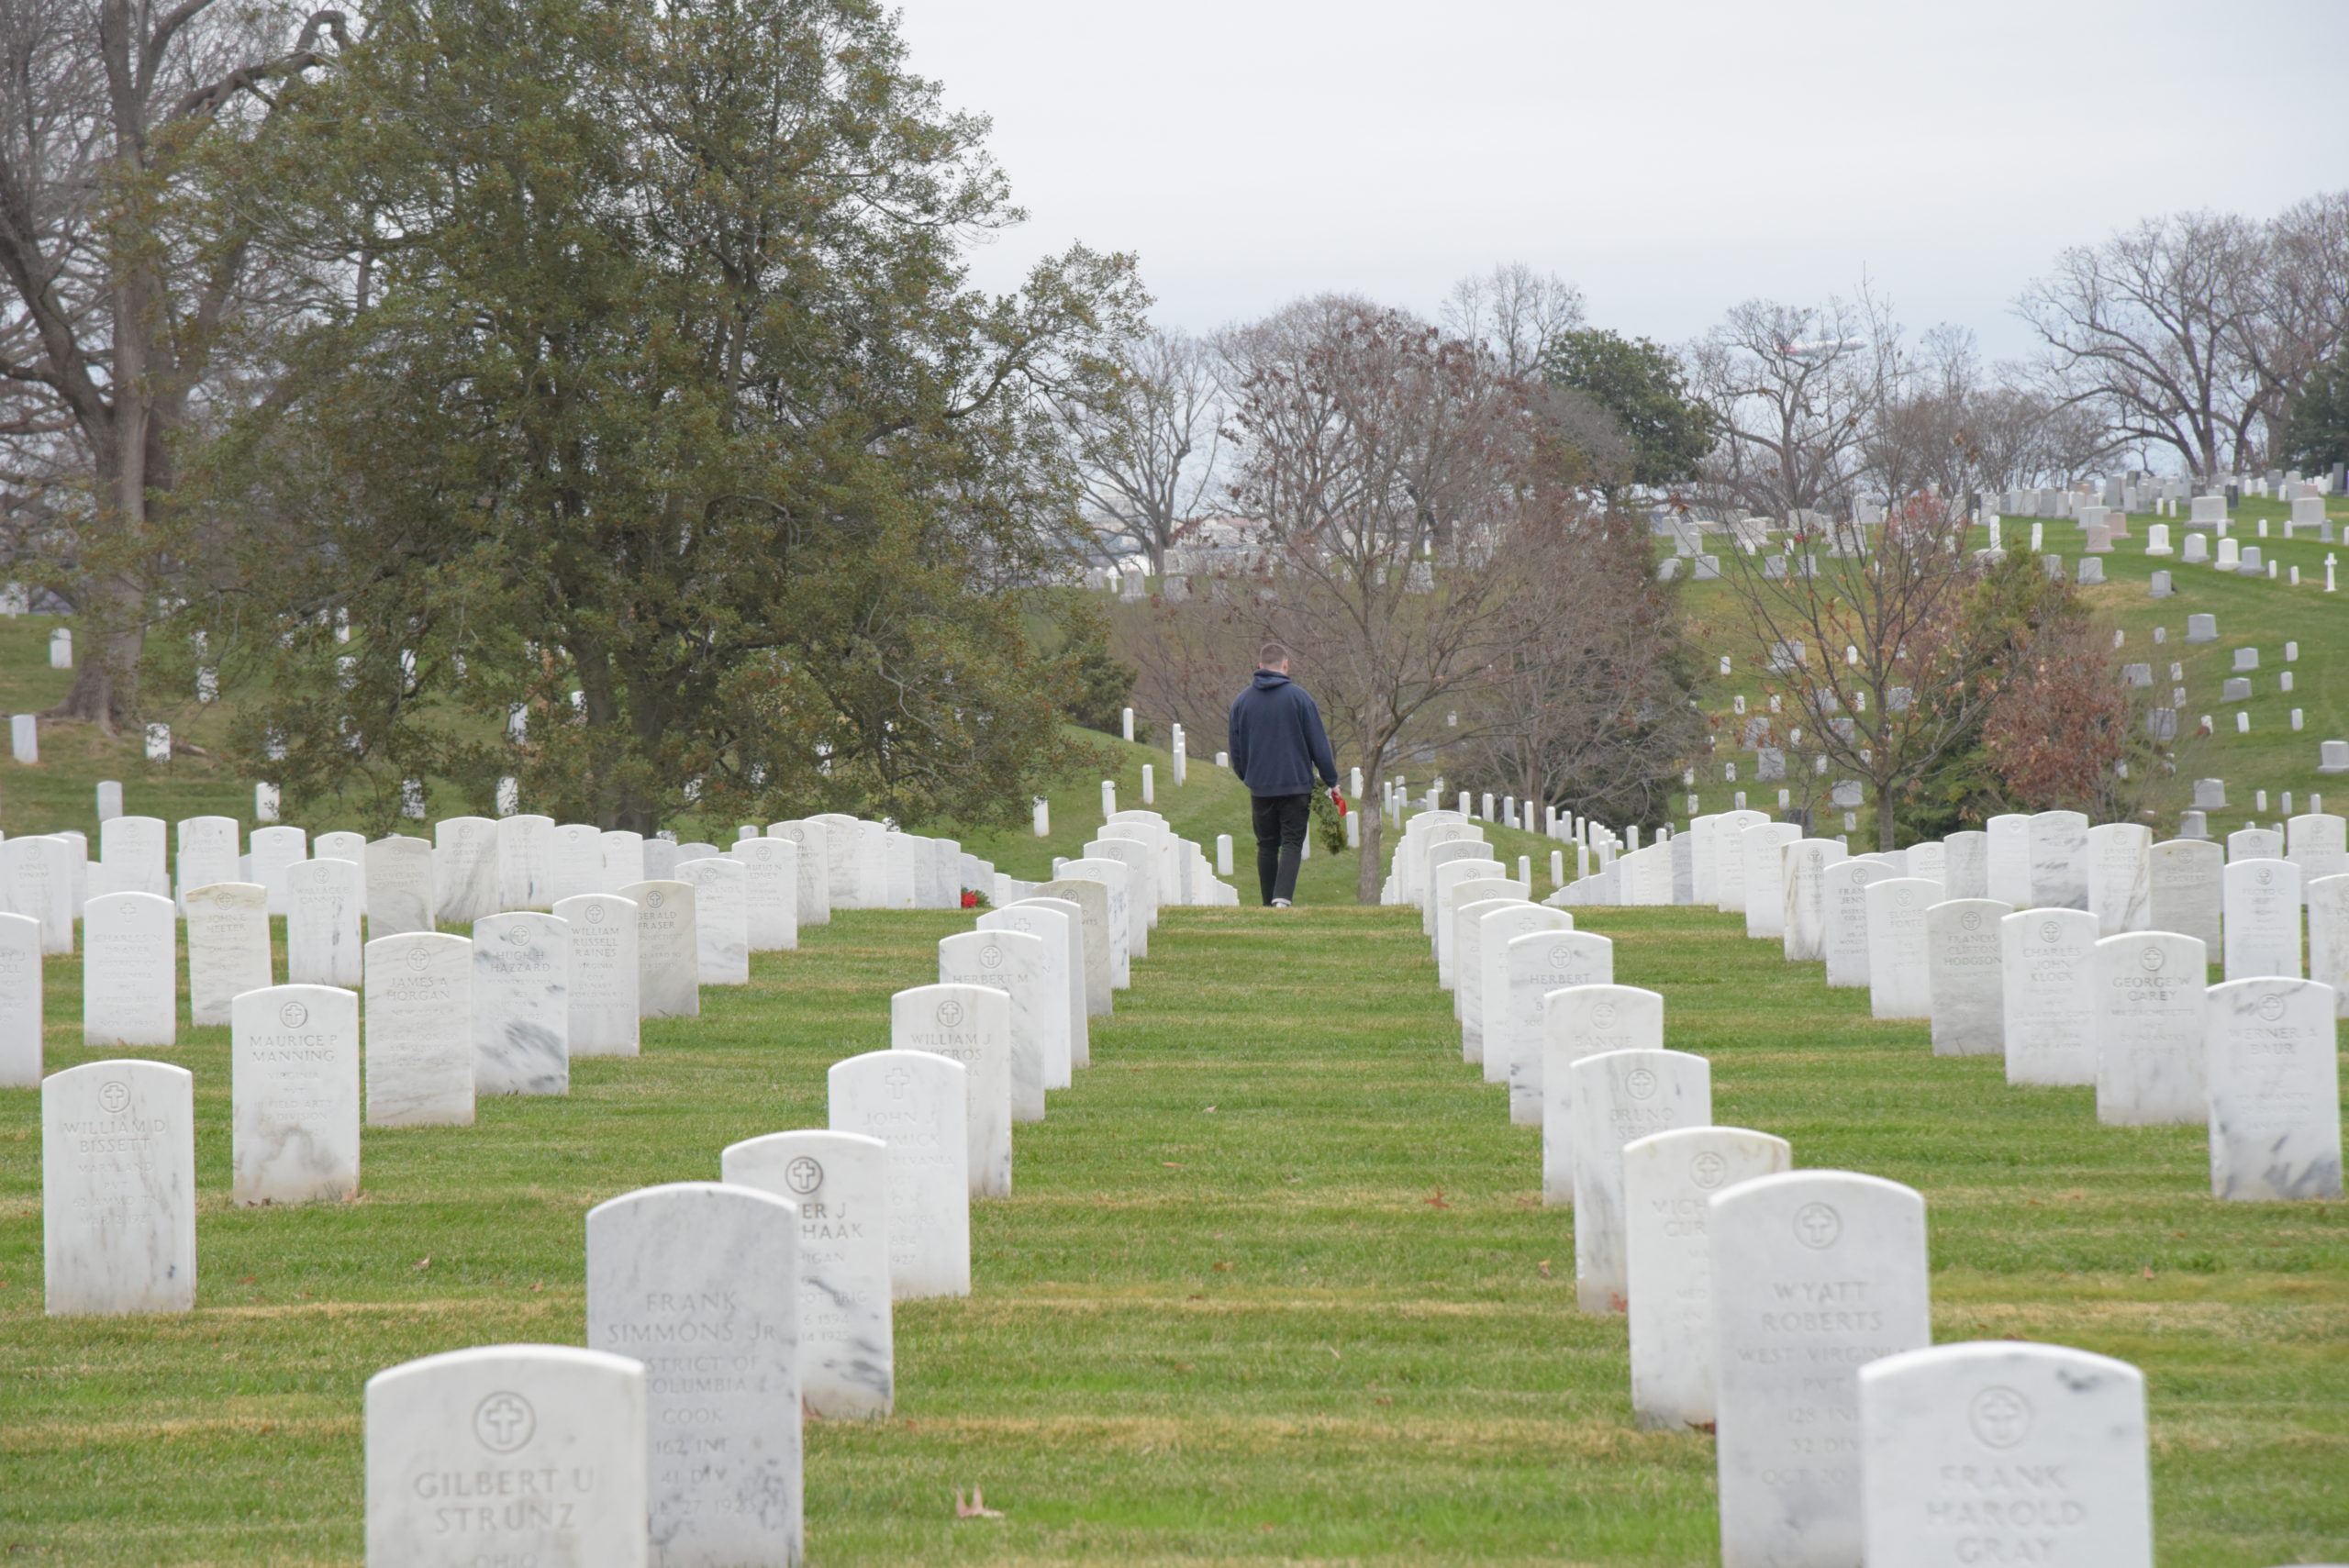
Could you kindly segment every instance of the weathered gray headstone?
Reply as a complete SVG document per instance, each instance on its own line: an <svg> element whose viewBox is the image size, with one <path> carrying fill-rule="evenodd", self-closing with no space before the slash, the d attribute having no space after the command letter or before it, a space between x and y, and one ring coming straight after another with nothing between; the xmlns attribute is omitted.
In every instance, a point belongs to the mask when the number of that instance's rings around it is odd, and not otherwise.
<svg viewBox="0 0 2349 1568"><path fill-rule="evenodd" d="M407 932L374 940L366 944L364 996L366 1121L370 1126L472 1125L474 1119L476 1050L473 1031L473 942L467 939L436 932Z"/></svg>
<svg viewBox="0 0 2349 1568"><path fill-rule="evenodd" d="M240 1205L284 1205L350 1198L359 1188L361 1146L361 1056L358 996L348 989L313 984L289 984L246 991L234 998L231 1058L233 1125L230 1200Z"/></svg>
<svg viewBox="0 0 2349 1568"><path fill-rule="evenodd" d="M45 1311L51 1316L190 1312L195 1304L196 1257L193 1074L173 1065L133 1060L106 1060L81 1064L49 1076L40 1085ZM169 900L136 893L114 896L153 899L169 912Z"/></svg>
<svg viewBox="0 0 2349 1568"><path fill-rule="evenodd" d="M2097 1035L2097 1099L2099 1122L2110 1126L2200 1124L2207 1118L2205 1000L2207 964L2204 944L2190 937L2158 930L2103 938L2096 945L2093 973L2099 1006Z"/></svg>
<svg viewBox="0 0 2349 1568"><path fill-rule="evenodd" d="M1924 1201L1909 1187L1846 1171L1799 1171L1753 1179L1713 1196L1709 1212L1719 1384L1716 1445L1721 1554L1724 1568L1860 1563L1862 1534L1857 1378L1864 1364L1932 1342Z"/></svg>
<svg viewBox="0 0 2349 1568"><path fill-rule="evenodd" d="M645 1363L649 1429L649 1524L661 1563L790 1568L803 1559L803 1525L798 1314L800 1214L796 1207L766 1191L694 1181L639 1189L600 1204L586 1215L586 1337L592 1349Z"/></svg>
<svg viewBox="0 0 2349 1568"><path fill-rule="evenodd" d="M802 1398L810 1412L829 1418L886 1417L894 1399L894 1349L888 1199L888 1146L877 1138L839 1130L781 1131L729 1145L721 1153L723 1181L768 1192L795 1204L799 1211L799 1354Z"/></svg>
<svg viewBox="0 0 2349 1568"><path fill-rule="evenodd" d="M1011 1055L1009 996L1000 989L965 984L941 984L903 989L891 997L891 1050L928 1051L957 1061L966 1069L968 1193L973 1197L1009 1195L1012 1179Z"/></svg>
<svg viewBox="0 0 2349 1568"><path fill-rule="evenodd" d="M2207 997L2209 1140L2213 1195L2222 1200L2273 1201L2338 1198L2343 1192L2335 993L2331 986L2315 981L2265 977L2229 981L2210 988Z"/></svg>
<svg viewBox="0 0 2349 1568"><path fill-rule="evenodd" d="M1787 1171L1792 1162L1789 1144L1772 1135L1728 1127L1688 1127L1637 1139L1622 1150L1631 1397L1636 1419L1642 1427L1669 1429L1709 1426L1715 1420L1715 1342L1708 1219L1710 1196L1741 1182Z"/></svg>
<svg viewBox="0 0 2349 1568"><path fill-rule="evenodd" d="M951 1058L909 1049L866 1052L832 1065L828 1076L829 1124L832 1129L874 1137L888 1146L890 1280L895 1299L970 1294L969 1177L967 1069Z"/></svg>
<svg viewBox="0 0 2349 1568"><path fill-rule="evenodd" d="M567 922L551 914L521 911L484 917L473 923L472 1012L476 1092L486 1095L565 1095L569 1093L570 929Z"/></svg>
<svg viewBox="0 0 2349 1568"><path fill-rule="evenodd" d="M649 1450L647 1369L640 1360L564 1345L480 1346L421 1358L386 1369L367 1381L364 1398L366 1560L370 1564L429 1568L648 1568Z"/></svg>
<svg viewBox="0 0 2349 1568"><path fill-rule="evenodd" d="M1663 1049L1606 1051L1575 1061L1565 1074L1572 1083L1574 1231L1578 1306L1587 1314L1623 1311L1629 1300L1623 1148L1631 1141L1660 1132L1709 1126L1712 1119L1709 1062L1699 1056Z"/></svg>

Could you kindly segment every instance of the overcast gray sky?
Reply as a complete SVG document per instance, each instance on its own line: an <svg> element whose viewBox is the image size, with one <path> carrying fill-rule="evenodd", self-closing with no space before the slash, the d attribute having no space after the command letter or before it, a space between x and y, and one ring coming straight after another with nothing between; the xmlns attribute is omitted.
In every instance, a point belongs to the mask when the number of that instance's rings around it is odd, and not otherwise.
<svg viewBox="0 0 2349 1568"><path fill-rule="evenodd" d="M1944 320L1971 326L1995 358L2030 350L2009 302L2057 251L2159 212L2204 206L2264 215L2321 189L2349 185L2349 0L1975 0L1936 5L1763 0L1698 4L1572 0L903 0L913 68L943 83L950 103L994 117L993 146L1031 221L979 257L977 282L1008 289L1034 258L1076 241L1137 252L1162 320L1199 329L1252 316L1307 293L1340 288L1431 312L1457 277L1512 260L1566 276L1585 289L1595 323L1669 341L1685 340L1748 296L1805 303L1873 279L1913 332Z"/></svg>

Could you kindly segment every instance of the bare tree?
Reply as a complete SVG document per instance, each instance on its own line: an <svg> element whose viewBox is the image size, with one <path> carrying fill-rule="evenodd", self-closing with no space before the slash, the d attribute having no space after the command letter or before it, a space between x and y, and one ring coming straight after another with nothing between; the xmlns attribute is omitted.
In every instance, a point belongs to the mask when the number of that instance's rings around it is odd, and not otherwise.
<svg viewBox="0 0 2349 1568"><path fill-rule="evenodd" d="M1463 279L1452 290L1442 313L1442 324L1450 335L1488 355L1504 375L1522 379L1534 374L1553 343L1562 335L1583 325L1586 299L1577 286L1553 274L1539 274L1520 262L1497 265L1489 273Z"/></svg>
<svg viewBox="0 0 2349 1568"><path fill-rule="evenodd" d="M1873 787L1880 849L1895 848L1895 811L1902 795L1976 736L2011 650L2004 629L1970 614L1969 597L1980 575L1962 548L1966 520L1963 508L1922 497L1894 506L1864 557L1819 560L1813 575L1792 562L1783 576L1766 575L1762 559L1736 556L1724 580L1764 647L1786 651L1793 711L1810 738L1809 748ZM2018 555L2009 569L2028 574L2036 567ZM1791 663L1798 643L1802 662Z"/></svg>
<svg viewBox="0 0 2349 1568"><path fill-rule="evenodd" d="M2309 380L2349 342L2349 190L2317 195L2287 210L2264 228L2258 263L2245 276L2250 306L2244 312L2235 345L2254 386L2249 399L2263 427L2264 445L2271 450Z"/></svg>
<svg viewBox="0 0 2349 1568"><path fill-rule="evenodd" d="M1688 350L1692 391L1714 414L1722 436L1694 494L1718 506L1740 505L1767 515L1787 516L1798 508L1826 510L1848 507L1868 436L1900 377L1898 334L1882 305L1864 292L1855 303L1837 299L1819 307L1794 307L1756 300L1735 306L1723 322Z"/></svg>
<svg viewBox="0 0 2349 1568"><path fill-rule="evenodd" d="M2020 299L2019 311L2045 344L2050 371L2072 399L2097 404L2124 438L2169 448L2198 474L2215 475L2244 454L2259 408L2259 377L2246 355L2257 298L2255 277L2264 247L2258 231L2238 217L2203 212L2149 219L2099 246L2066 250L2051 275L2033 284Z"/></svg>
<svg viewBox="0 0 2349 1568"><path fill-rule="evenodd" d="M94 720L110 728L131 713L156 550L155 521L177 477L173 439L189 428L225 338L234 330L252 258L250 237L235 202L211 201L197 186L217 137L236 135L270 113L284 83L324 62L328 38L342 37L342 13L230 6L215 0L0 0L0 431L15 459L0 481L28 490L87 480L63 572L90 648L56 717Z"/></svg>
<svg viewBox="0 0 2349 1568"><path fill-rule="evenodd" d="M1127 542L1146 556L1152 574L1163 573L1167 553L1203 518L1220 482L1222 395L1219 361L1211 345L1174 328L1157 328L1125 346L1116 377L1094 395L1071 402L1066 414L1098 548Z"/></svg>

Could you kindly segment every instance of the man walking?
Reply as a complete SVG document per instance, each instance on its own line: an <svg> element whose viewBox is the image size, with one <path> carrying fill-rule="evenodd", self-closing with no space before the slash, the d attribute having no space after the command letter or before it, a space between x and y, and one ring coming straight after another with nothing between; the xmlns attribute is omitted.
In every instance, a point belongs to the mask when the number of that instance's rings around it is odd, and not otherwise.
<svg viewBox="0 0 2349 1568"><path fill-rule="evenodd" d="M1292 905L1308 821L1315 773L1334 789L1338 777L1334 757L1315 702L1289 675L1289 653L1282 643L1268 641L1262 646L1251 686L1237 696L1229 712L1229 751L1231 769L1251 792L1260 883L1264 905L1283 909Z"/></svg>

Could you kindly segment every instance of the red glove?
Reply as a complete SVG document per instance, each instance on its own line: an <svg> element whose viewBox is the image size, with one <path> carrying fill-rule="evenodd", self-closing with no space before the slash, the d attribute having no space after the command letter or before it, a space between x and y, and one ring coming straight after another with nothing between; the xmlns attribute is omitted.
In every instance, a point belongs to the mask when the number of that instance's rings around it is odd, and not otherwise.
<svg viewBox="0 0 2349 1568"><path fill-rule="evenodd" d="M1330 796L1341 817L1347 814L1348 808L1347 803L1343 795L1333 789L1330 793Z"/></svg>

